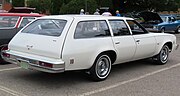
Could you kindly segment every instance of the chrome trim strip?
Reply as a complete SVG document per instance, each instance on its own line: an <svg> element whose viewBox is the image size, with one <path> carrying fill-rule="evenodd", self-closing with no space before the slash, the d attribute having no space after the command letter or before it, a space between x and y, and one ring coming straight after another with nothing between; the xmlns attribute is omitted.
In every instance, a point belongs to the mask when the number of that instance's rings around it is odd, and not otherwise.
<svg viewBox="0 0 180 96"><path fill-rule="evenodd" d="M28 69L34 69L40 71L51 73L58 73L66 71L65 70L65 63L63 62L58 63L60 64L52 64L54 67L54 65L58 65L58 67L54 68L49 68L44 66L40 66L40 65L29 62L32 60L27 58L17 56L10 54L10 58L7 58L2 56L3 59L8 62L19 65L20 67L19 62L23 61L21 62L25 62L28 63L29 67ZM34 62L39 62L35 60L34 60ZM7 53L5 51L2 52Z"/></svg>

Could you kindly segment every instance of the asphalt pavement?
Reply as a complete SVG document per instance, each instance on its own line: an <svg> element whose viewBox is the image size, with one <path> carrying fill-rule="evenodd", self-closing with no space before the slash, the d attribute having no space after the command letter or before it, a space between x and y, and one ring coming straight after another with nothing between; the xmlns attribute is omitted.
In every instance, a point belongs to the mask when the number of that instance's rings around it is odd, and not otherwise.
<svg viewBox="0 0 180 96"><path fill-rule="evenodd" d="M0 96L179 96L180 92L180 53L180 49L173 51L170 55L169 62L165 65L154 65L151 60L144 60L136 61L112 66L112 71L109 77L105 81L97 82L92 81L80 71L75 71L67 72L56 74L50 74L41 72L22 69L14 64L6 64L0 65ZM177 37L177 43L180 44L180 34L175 34Z"/></svg>

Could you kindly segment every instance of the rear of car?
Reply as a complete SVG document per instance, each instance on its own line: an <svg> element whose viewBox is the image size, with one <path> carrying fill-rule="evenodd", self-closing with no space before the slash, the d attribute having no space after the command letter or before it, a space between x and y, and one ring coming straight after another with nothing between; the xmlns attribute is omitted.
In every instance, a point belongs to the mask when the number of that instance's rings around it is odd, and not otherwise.
<svg viewBox="0 0 180 96"><path fill-rule="evenodd" d="M0 35L1 33L0 38L0 50L2 47L3 46L9 43L9 41L13 38L16 33L26 25L37 17L43 16L39 14L32 14L16 13L0 13ZM0 63L3 62L0 56Z"/></svg>
<svg viewBox="0 0 180 96"><path fill-rule="evenodd" d="M9 44L8 48L9 50L5 52L7 53L2 53L3 56L6 61L18 64L19 65L23 68L28 69L35 69L40 70L46 72L54 73L64 71L64 61L61 60L61 54L63 45L67 30L71 23L73 19L74 18L66 17L68 18L58 19L50 19L44 18L38 19L33 22L27 27L26 27L19 32L11 41Z"/></svg>

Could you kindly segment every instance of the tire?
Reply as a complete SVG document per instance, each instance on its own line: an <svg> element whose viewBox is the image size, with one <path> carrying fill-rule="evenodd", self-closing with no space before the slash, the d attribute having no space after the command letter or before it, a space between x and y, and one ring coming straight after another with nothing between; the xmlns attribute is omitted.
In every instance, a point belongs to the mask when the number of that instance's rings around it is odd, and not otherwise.
<svg viewBox="0 0 180 96"><path fill-rule="evenodd" d="M169 56L169 47L166 45L164 45L158 55L155 56L156 60L155 59L156 63L156 64L161 65L163 65L167 63Z"/></svg>
<svg viewBox="0 0 180 96"><path fill-rule="evenodd" d="M7 63L2 59L1 54L1 47L0 49L0 64Z"/></svg>
<svg viewBox="0 0 180 96"><path fill-rule="evenodd" d="M100 81L104 80L108 77L111 70L111 65L112 67L111 60L108 55L102 54L103 55L99 55L96 59L94 63L89 72L91 78L96 81Z"/></svg>
<svg viewBox="0 0 180 96"><path fill-rule="evenodd" d="M180 27L178 27L175 32L175 33L179 34L180 32Z"/></svg>
<svg viewBox="0 0 180 96"><path fill-rule="evenodd" d="M165 28L162 28L160 31L161 33L165 33Z"/></svg>
<svg viewBox="0 0 180 96"><path fill-rule="evenodd" d="M4 47L4 45L0 47L0 64L4 64L9 62L4 61L1 56L1 52L3 47Z"/></svg>

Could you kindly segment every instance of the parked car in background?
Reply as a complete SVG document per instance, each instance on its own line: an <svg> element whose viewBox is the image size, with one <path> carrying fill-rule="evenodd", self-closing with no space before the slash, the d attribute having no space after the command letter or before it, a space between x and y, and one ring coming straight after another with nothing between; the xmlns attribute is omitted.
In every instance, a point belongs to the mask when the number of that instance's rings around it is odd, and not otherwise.
<svg viewBox="0 0 180 96"><path fill-rule="evenodd" d="M42 16L41 14L31 13L32 14L26 13L0 13L0 51L1 53L1 48L5 45L9 43L9 42L17 32L27 24L33 20L37 17L41 17ZM0 63L4 61L2 59L0 55Z"/></svg>
<svg viewBox="0 0 180 96"><path fill-rule="evenodd" d="M148 30L152 32L160 32L164 33L165 32L169 32L180 33L180 20L176 20L174 16L172 15L160 15L156 13L150 12L143 12L139 13L139 16L143 18L144 20L144 21L140 23Z"/></svg>
<svg viewBox="0 0 180 96"><path fill-rule="evenodd" d="M73 70L86 70L89 75L95 80L103 80L107 78L111 70L111 65L147 58L153 58L157 64L166 64L168 60L169 54L172 51L177 47L175 35L171 34L159 33L150 33L146 30L138 23L134 19L122 17L109 16L87 15L62 15L60 16L49 16L41 17L32 22L16 34L7 47L3 48L2 55L5 60L12 63L17 64L23 68L28 69L32 69L45 72L52 73L56 73Z"/></svg>

